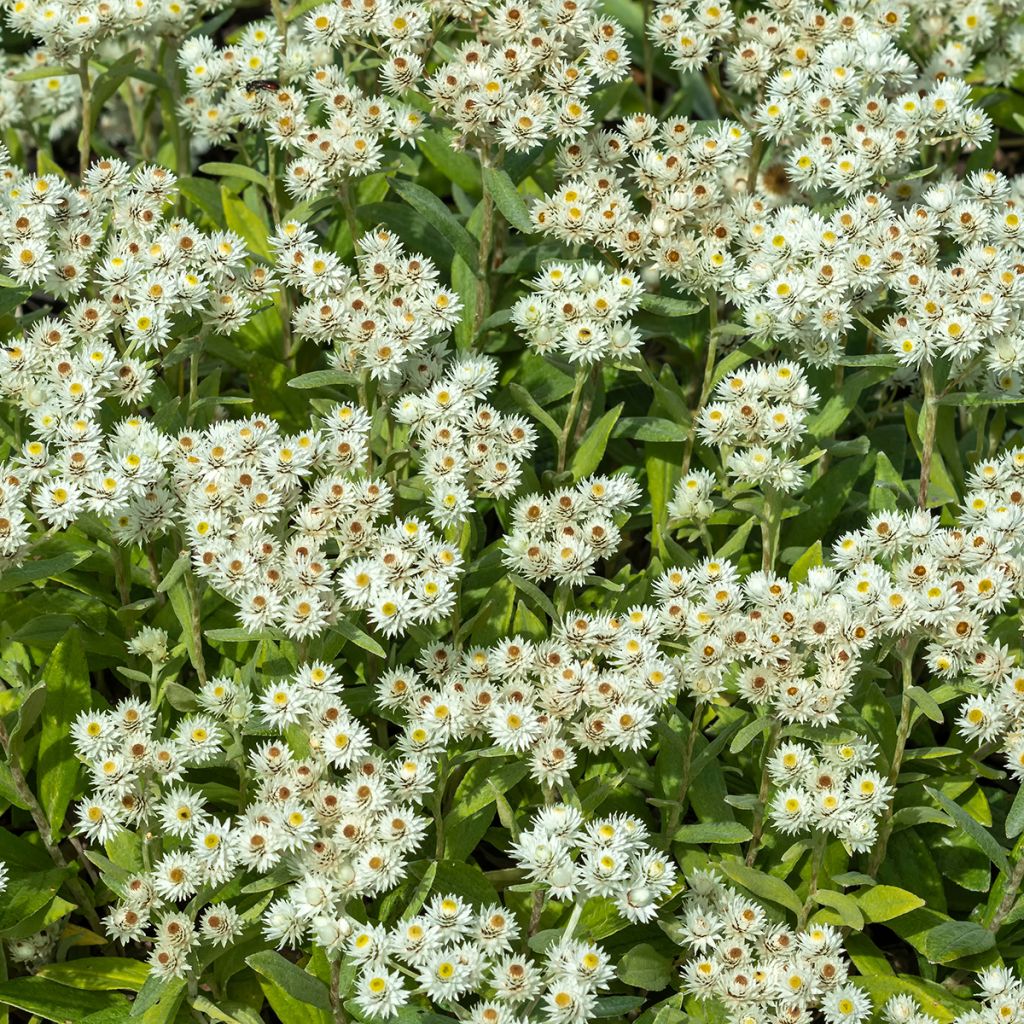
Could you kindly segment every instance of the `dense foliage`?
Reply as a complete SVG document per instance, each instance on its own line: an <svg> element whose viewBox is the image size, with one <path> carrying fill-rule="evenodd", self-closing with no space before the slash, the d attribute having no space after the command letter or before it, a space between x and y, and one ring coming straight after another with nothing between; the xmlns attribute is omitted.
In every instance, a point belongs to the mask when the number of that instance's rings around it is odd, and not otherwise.
<svg viewBox="0 0 1024 1024"><path fill-rule="evenodd" d="M644 1024L1014 1024L1024 1016L1024 655L1024 176L1014 175L1024 121L1024 5L1006 0L301 0L3 0L0 179L0 1021L577 1024L596 1019Z"/></svg>

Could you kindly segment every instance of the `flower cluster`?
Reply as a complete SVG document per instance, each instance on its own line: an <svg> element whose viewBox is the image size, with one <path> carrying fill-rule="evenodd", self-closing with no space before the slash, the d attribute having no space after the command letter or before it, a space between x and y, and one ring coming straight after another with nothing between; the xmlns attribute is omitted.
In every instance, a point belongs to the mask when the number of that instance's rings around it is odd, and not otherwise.
<svg viewBox="0 0 1024 1024"><path fill-rule="evenodd" d="M126 827L154 837L156 855L151 871L130 877L106 921L109 934L123 942L144 938L151 926L156 933L150 962L158 976L181 976L194 966L189 954L198 942L229 943L245 924L233 908L218 902L204 908L200 920L171 906L216 889L246 871L262 875L281 865L293 881L262 915L264 934L276 944L293 945L345 925L344 904L348 899L378 895L393 888L406 873L408 860L423 838L427 822L415 810L432 788L433 772L429 764L406 753L392 759L375 751L368 731L346 707L338 674L324 663L303 664L293 678L271 681L258 696L255 715L247 687L223 677L210 680L197 695L198 708L164 735L152 705L129 697L107 712L83 712L73 725L73 743L89 771L94 792L78 805L78 829L92 841L104 842ZM190 771L223 757L236 762L242 784L240 811L221 816ZM282 739L259 740L245 752L239 737L271 735L294 724L304 740L301 752Z"/></svg>
<svg viewBox="0 0 1024 1024"><path fill-rule="evenodd" d="M377 695L382 708L408 715L403 743L417 753L438 752L449 742L487 737L498 748L528 759L533 777L546 788L565 783L578 760L578 747L595 754L605 750L640 751L650 742L658 709L669 705L680 688L671 659L659 650L655 609L640 606L621 617L570 613L553 637L537 642L515 635L488 647L459 652L446 645L435 645L420 656L421 673L407 668L387 673L377 684Z"/></svg>
<svg viewBox="0 0 1024 1024"><path fill-rule="evenodd" d="M597 264L549 264L531 284L534 293L519 299L511 311L512 322L534 350L542 355L558 353L573 363L586 365L609 359L624 360L639 350L640 336L636 328L628 323L628 317L637 309L644 286L637 275L627 272L609 272Z"/></svg>
<svg viewBox="0 0 1024 1024"><path fill-rule="evenodd" d="M538 812L529 829L522 830L512 849L512 855L520 867L553 898L560 900L597 897L612 899L618 911L633 923L650 921L657 916L659 903L674 889L677 871L673 862L649 846L647 829L641 821L627 816L613 816L586 822L578 809L558 803Z"/></svg>
<svg viewBox="0 0 1024 1024"><path fill-rule="evenodd" d="M511 531L506 534L503 558L509 568L536 582L554 579L569 586L580 586L600 559L609 557L618 549L620 532L615 520L626 513L639 499L640 489L631 478L619 475L611 477L596 476L580 481L575 487L562 489L550 495L530 494L518 501L512 511Z"/></svg>
<svg viewBox="0 0 1024 1024"><path fill-rule="evenodd" d="M276 625L295 637L318 635L343 607L365 609L375 628L392 637L413 623L435 621L449 614L462 561L459 549L443 541L415 516L393 516L395 497L387 481L365 475L370 418L362 408L344 402L331 408L320 428L287 437L271 419L257 416L179 435L174 451L173 484L185 507L182 514L196 572L236 603L242 623L253 630ZM337 546L340 563L327 554L328 542Z"/></svg>
<svg viewBox="0 0 1024 1024"><path fill-rule="evenodd" d="M424 390L414 393L402 393L394 399L392 414L396 422L409 427L409 437L421 459L421 471L429 490L429 517L441 527L463 524L474 507L474 497L508 498L516 492L522 479L522 464L532 455L538 438L535 426L524 416L500 412L485 401L493 390L498 378L498 363L485 356L460 357L445 364L424 361L415 373Z"/></svg>
<svg viewBox="0 0 1024 1024"><path fill-rule="evenodd" d="M782 833L787 835L814 832L836 835L851 851L866 852L873 847L877 838L877 821L893 795L893 787L873 768L878 749L861 736L846 742L818 742L816 752L805 744L789 742L778 745L768 763L769 775L776 788L769 811L772 824Z"/></svg>
<svg viewBox="0 0 1024 1024"><path fill-rule="evenodd" d="M975 981L980 990L981 1008L969 1010L959 1014L954 1019L953 1024L994 1024L998 1021L1013 1018L1024 1009L1024 983L1012 969L1004 967L990 967L983 970L976 976ZM935 1024L936 1018L924 1011L916 998L909 994L898 994L890 998L882 1008L881 1015L885 1024Z"/></svg>
<svg viewBox="0 0 1024 1024"><path fill-rule="evenodd" d="M290 221L281 226L272 240L276 253L276 266L284 282L297 288L308 301L294 311L295 336L333 347L332 356L336 367L353 373L366 369L373 378L389 381L424 353L430 340L448 334L461 319L462 305L456 294L439 283L439 272L432 260L419 254L407 255L398 236L381 226L359 238L358 276L354 276L336 255L314 244L315 235L301 223Z"/></svg>
<svg viewBox="0 0 1024 1024"><path fill-rule="evenodd" d="M476 998L464 1017L473 1024L496 1024L502 1020L525 1019L514 1015L539 1004L549 1024L580 1024L595 1015L597 994L613 979L614 969L606 953L594 943L572 939L571 928L544 951L542 966L531 956L513 951L521 930L513 915L499 903L477 908L453 894L438 894L418 913L388 928L382 925L354 929L343 947L358 968L355 1003L370 1019L386 1019L397 1015L410 998L402 973L411 977L420 991L438 1006L462 1008L462 1000Z"/></svg>
<svg viewBox="0 0 1024 1024"><path fill-rule="evenodd" d="M684 990L702 1000L716 1000L726 1012L726 1019L735 1024L750 1020L783 1020L797 1024L812 1020L818 1010L828 1024L858 1024L871 1015L871 1001L864 992L848 981L849 965L844 955L841 932L829 925L815 925L797 932L769 921L762 906L721 882L713 871L694 871L688 876L689 888L683 900L680 933L692 956L682 968Z"/></svg>
<svg viewBox="0 0 1024 1024"><path fill-rule="evenodd" d="M803 476L798 464L784 454L798 445L806 431L806 416L818 403L818 395L808 384L802 367L793 363L768 364L759 364L751 369L732 373L720 381L714 392L714 400L700 411L697 426L698 435L704 442L733 450L726 463L729 473L742 482L789 492L799 488ZM691 477L681 482L685 495L705 490L702 477ZM693 480L696 487L686 486Z"/></svg>
<svg viewBox="0 0 1024 1024"><path fill-rule="evenodd" d="M623 27L614 19L601 15L594 0L540 0L535 4L508 4L488 11L477 38L459 46L454 57L436 68L426 80L426 92L439 114L445 117L460 136L493 139L500 148L513 152L534 150L551 137L568 144L588 136L596 119L587 98L601 85L622 80L629 75L630 57ZM423 65L423 58L401 55L385 66L383 78L397 92L410 86Z"/></svg>

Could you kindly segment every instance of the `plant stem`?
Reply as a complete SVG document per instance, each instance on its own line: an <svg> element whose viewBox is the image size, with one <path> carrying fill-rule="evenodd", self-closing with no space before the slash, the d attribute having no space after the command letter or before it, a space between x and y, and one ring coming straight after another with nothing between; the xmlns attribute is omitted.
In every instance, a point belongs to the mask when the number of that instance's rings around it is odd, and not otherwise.
<svg viewBox="0 0 1024 1024"><path fill-rule="evenodd" d="M568 444L579 405L584 385L588 377L588 372L584 366L577 368L574 386L563 427L558 443L558 453L557 470L560 474L565 471Z"/></svg>
<svg viewBox="0 0 1024 1024"><path fill-rule="evenodd" d="M770 760L781 734L781 722L772 718L769 736L764 746L762 754L762 771L757 801L754 810L754 819L752 825L752 835L748 848L745 860L747 866L753 866L762 839L765 813L770 783L769 768Z"/></svg>
<svg viewBox="0 0 1024 1024"><path fill-rule="evenodd" d="M781 527L781 493L769 485L766 489L765 498L765 506L761 522L762 536L762 569L766 572L773 571L778 554L778 550Z"/></svg>
<svg viewBox="0 0 1024 1024"><path fill-rule="evenodd" d="M1024 880L1024 852L1013 866L1012 872L1007 880L1001 901L992 918L987 925L989 931L996 933L1011 910L1016 900L1021 885Z"/></svg>
<svg viewBox="0 0 1024 1024"><path fill-rule="evenodd" d="M924 419L924 431L922 439L921 469L918 494L918 507L924 509L927 505L928 492L935 441L937 415L934 370L931 360L925 360L921 366L924 397L922 412Z"/></svg>
<svg viewBox="0 0 1024 1024"><path fill-rule="evenodd" d="M913 655L918 642L916 638L902 642L903 649L900 654L902 689L901 711L897 731L896 742L891 763L888 782L894 791L888 803L879 830L879 836L874 850L869 861L867 873L874 877L883 861L892 829L896 783L900 772L909 734L913 704L909 691L913 685L912 666Z"/></svg>
<svg viewBox="0 0 1024 1024"><path fill-rule="evenodd" d="M335 956L332 960L331 967L330 999L334 1021L338 1024L347 1024L348 1019L344 1009L340 991L340 984L341 962L340 957Z"/></svg>
<svg viewBox="0 0 1024 1024"><path fill-rule="evenodd" d="M809 882L808 895L799 916L798 925L800 929L805 928L818 888L818 884L827 844L827 833L822 831L815 835L812 849L811 872Z"/></svg>
<svg viewBox="0 0 1024 1024"><path fill-rule="evenodd" d="M704 711L704 703L697 700L690 723L684 752L683 762L680 780L680 784L675 802L670 809L664 831L664 836L666 847L672 842L675 833L679 826L685 801L689 786L694 748Z"/></svg>
<svg viewBox="0 0 1024 1024"><path fill-rule="evenodd" d="M707 296L709 316L708 342L700 396L693 414L687 439L687 443L682 465L682 475L685 476L689 471L696 439L697 417L708 400L711 391L717 354L718 301L716 293L711 293Z"/></svg>
<svg viewBox="0 0 1024 1024"><path fill-rule="evenodd" d="M494 235L494 202L485 174L482 178L482 219L478 249L478 277L476 297L476 304L473 323L473 340L477 337L481 327L487 316L490 303L490 268ZM481 164L483 168L490 166L489 152L485 149L480 155Z"/></svg>
<svg viewBox="0 0 1024 1024"><path fill-rule="evenodd" d="M79 139L80 178L84 179L90 164L92 118L92 94L89 70L88 55L84 52L80 57L78 73L81 88L82 114L82 122Z"/></svg>
<svg viewBox="0 0 1024 1024"><path fill-rule="evenodd" d="M444 859L445 842L446 838L445 832L443 800L447 781L448 760L443 754L438 761L438 773L434 805L434 814L436 838L435 845L435 859L440 862Z"/></svg>
<svg viewBox="0 0 1024 1024"><path fill-rule="evenodd" d="M186 588L191 609L190 622L194 650L193 665L196 670L201 685L205 685L207 681L206 669L203 648L203 637L201 617L201 596L191 566L189 566L184 575Z"/></svg>

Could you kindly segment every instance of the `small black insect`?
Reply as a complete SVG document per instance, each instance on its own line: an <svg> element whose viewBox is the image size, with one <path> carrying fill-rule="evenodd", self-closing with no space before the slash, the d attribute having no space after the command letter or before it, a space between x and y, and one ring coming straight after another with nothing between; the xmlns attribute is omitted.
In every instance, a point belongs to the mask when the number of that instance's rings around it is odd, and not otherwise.
<svg viewBox="0 0 1024 1024"><path fill-rule="evenodd" d="M266 91L273 92L279 90L280 86L277 81L270 79L262 79L250 81L246 84L247 91Z"/></svg>

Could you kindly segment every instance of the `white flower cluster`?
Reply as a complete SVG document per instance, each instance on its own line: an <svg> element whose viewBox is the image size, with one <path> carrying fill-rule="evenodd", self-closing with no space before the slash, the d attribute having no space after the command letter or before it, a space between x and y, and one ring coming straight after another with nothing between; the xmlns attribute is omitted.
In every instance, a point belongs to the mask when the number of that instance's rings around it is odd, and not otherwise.
<svg viewBox="0 0 1024 1024"><path fill-rule="evenodd" d="M374 379L391 381L426 350L429 341L449 334L461 318L462 304L455 292L439 283L439 272L432 260L420 254L407 255L398 236L381 226L358 239L358 276L354 276L336 255L314 244L315 233L296 221L283 223L270 241L276 251L276 266L284 282L297 288L308 301L296 309L293 319L296 336L324 345L332 345L334 365L351 373L366 369Z"/></svg>
<svg viewBox="0 0 1024 1024"><path fill-rule="evenodd" d="M117 329L127 342L126 354L163 350L186 314L197 314L220 334L231 334L248 320L256 303L270 296L272 281L264 268L247 269L247 251L243 240L230 232L202 233L186 220L165 214L165 209L176 194L176 177L162 167L141 165L133 169L116 158L93 163L78 190L58 175L29 175L13 166L6 151L0 148L0 176L6 183L0 199L0 254L5 270L18 283L70 302L60 318L53 318L54 337L44 328L41 340L52 353L62 353L81 342L110 353L106 361L93 357L96 372L108 370L118 357L110 342ZM8 351L3 367L3 377L20 369ZM88 404L94 393L88 387L78 404ZM34 405L40 407L49 396L36 395Z"/></svg>
<svg viewBox="0 0 1024 1024"><path fill-rule="evenodd" d="M317 64L330 60L328 50L306 46L296 25L289 26L287 37L281 37L273 20L250 22L229 45L217 46L212 35L196 33L185 39L177 50L177 60L185 80L185 94L178 104L178 113L199 150L227 143L242 129L262 128L269 145L277 147L297 146L311 127L306 115L308 105L319 97L309 98L290 85L309 74ZM311 140L309 151L317 149Z"/></svg>
<svg viewBox="0 0 1024 1024"><path fill-rule="evenodd" d="M120 38L141 42L152 36L176 37L180 35L194 17L211 14L225 6L224 0L163 0L157 3L110 3L105 0L77 0L74 4L48 2L44 0L8 0L3 5L7 24L16 31L42 40L47 64L58 65L75 61L80 54L91 52L101 44Z"/></svg>
<svg viewBox="0 0 1024 1024"><path fill-rule="evenodd" d="M801 743L789 742L780 744L773 752L768 762L769 775L776 788L769 810L771 822L782 833L788 835L815 832L837 836L851 851L868 852L874 845L878 835L877 820L886 808L893 794L893 787L873 768L878 752L875 745L860 736L845 742L818 742L816 751Z"/></svg>
<svg viewBox="0 0 1024 1024"><path fill-rule="evenodd" d="M512 323L539 355L558 353L573 363L588 365L607 359L624 360L640 349L640 335L636 328L628 323L628 318L638 307L643 288L641 279L631 272L611 272L596 264L555 263L547 265L531 284L534 292L516 301L511 313Z"/></svg>
<svg viewBox="0 0 1024 1024"><path fill-rule="evenodd" d="M90 774L93 791L78 807L78 829L92 841L104 842L126 827L151 836L157 855L151 870L130 879L105 922L111 935L120 941L139 940L155 928L151 965L158 976L180 976L194 967L188 956L197 941L229 943L243 924L233 908L219 904L205 908L198 929L193 915L170 907L216 889L245 872L264 874L282 865L291 880L285 894L272 902L263 914L264 935L277 944L300 944L307 935L327 933L341 920L346 899L375 896L392 889L405 874L408 860L422 840L428 822L415 809L432 790L433 772L428 763L404 752L391 759L374 752L368 731L346 708L338 675L326 664L304 664L292 678L270 682L258 698L259 722L253 721L248 688L223 677L209 681L197 695L199 711L180 720L169 735L163 736L153 706L130 697L106 712L83 712L73 724L73 741ZM189 770L226 756L236 761L242 786L239 814L220 818ZM241 727L251 736L293 725L304 739L301 752L283 740L260 741L246 753L237 746Z"/></svg>
<svg viewBox="0 0 1024 1024"><path fill-rule="evenodd" d="M740 93L759 97L752 117L761 136L788 150L787 168L795 182L812 187L825 184L842 194L849 194L881 176L896 178L911 166L922 143L953 137L967 145L983 143L991 133L991 122L969 102L969 90L962 77L970 68L938 68L932 73L917 67L901 41L918 8L931 9L929 4L884 5L843 4L826 11L804 2L768 5L737 15L729 1L697 0L683 4L662 0L649 17L648 34L681 71L699 70L718 56L724 59L728 82Z"/></svg>
<svg viewBox="0 0 1024 1024"><path fill-rule="evenodd" d="M775 364L758 364L750 370L741 370L726 376L716 387L713 401L700 410L697 422L697 434L704 442L732 450L726 464L728 472L742 482L789 492L796 490L804 480L797 462L786 457L785 453L799 444L806 431L806 416L818 405L818 395L808 384L803 370L798 364L784 362Z"/></svg>
<svg viewBox="0 0 1024 1024"><path fill-rule="evenodd" d="M692 470L684 475L676 485L669 507L669 513L673 518L688 522L703 523L713 514L715 507L713 496L716 486L715 474L707 470Z"/></svg>
<svg viewBox="0 0 1024 1024"><path fill-rule="evenodd" d="M1024 1009L1024 984L1012 968L1000 967L988 967L977 974L975 981L980 990L979 996L982 1006L978 1009L971 1009L957 1015L952 1024L996 1024L1000 1021L1016 1019ZM883 1006L881 1016L885 1024L936 1024L936 1018L924 1011L916 998L908 994L900 994L891 997Z"/></svg>
<svg viewBox="0 0 1024 1024"><path fill-rule="evenodd" d="M683 900L680 933L693 955L682 969L684 991L702 1000L715 1000L721 1005L730 1024L741 1024L750 1020L791 1024L809 1024L820 1013L827 1024L859 1024L871 1015L871 1001L864 992L848 980L849 966L844 953L841 932L828 925L814 925L798 932L769 921L762 906L721 882L713 871L693 871L688 876L689 888Z"/></svg>
<svg viewBox="0 0 1024 1024"><path fill-rule="evenodd" d="M395 421L409 428L410 445L419 455L421 472L428 486L429 517L442 528L463 524L475 507L473 497L509 498L517 491L522 479L522 465L534 451L537 441L536 427L524 416L500 412L485 401L494 389L500 368L495 360L485 356L464 356L443 364L423 361L415 376L424 388L417 393L398 393L391 408Z"/></svg>
<svg viewBox="0 0 1024 1024"><path fill-rule="evenodd" d="M561 489L550 495L532 494L520 499L513 508L511 530L505 535L503 560L510 569L534 581L555 580L568 586L579 587L593 571L598 561L611 555L617 550L622 535L615 521L639 501L640 487L625 474L610 477L595 476L580 481L575 487Z"/></svg>
<svg viewBox="0 0 1024 1024"><path fill-rule="evenodd" d="M172 472L196 572L236 603L243 626L255 630L275 624L297 638L320 634L344 607L365 609L373 626L390 637L402 632L412 623L436 621L450 613L463 560L458 548L441 540L419 518L394 516L395 497L386 480L369 477L364 472L370 426L370 415L355 405L344 403L332 407L319 428L286 437L274 421L258 416L218 424L205 431L185 432L178 437ZM327 553L331 541L338 549L337 559Z"/></svg>
<svg viewBox="0 0 1024 1024"><path fill-rule="evenodd" d="M457 46L454 57L434 70L426 80L426 91L438 113L447 119L459 135L494 139L502 149L515 152L535 150L551 137L568 144L587 135L595 123L595 113L587 101L598 86L627 78L630 72L630 56L623 27L614 19L604 16L595 0L540 0L529 4L509 3L489 9L476 31L477 38ZM384 66L384 80L395 93L412 86L424 62L422 57L400 55Z"/></svg>
<svg viewBox="0 0 1024 1024"><path fill-rule="evenodd" d="M622 916L634 923L648 922L657 916L659 902L674 889L676 878L675 864L649 845L646 825L630 816L616 815L587 822L577 809L563 804L557 804L537 812L530 828L521 832L511 851L518 865L551 897L560 900L600 897L611 899Z"/></svg>
<svg viewBox="0 0 1024 1024"><path fill-rule="evenodd" d="M548 1024L580 1024L595 1015L597 995L614 978L614 969L603 949L590 942L573 940L570 930L545 950L543 966L530 955L513 952L521 931L512 913L496 903L478 909L453 894L438 894L417 914L388 928L383 925L356 928L341 948L358 967L355 1001L360 1010L373 1020L394 1017L411 998L402 974L412 977L417 990L438 1006L463 1010L459 1017L473 1024L511 1024L529 1019L533 1007L540 1006ZM472 1007L462 1007L462 1000L475 997Z"/></svg>
<svg viewBox="0 0 1024 1024"><path fill-rule="evenodd" d="M546 787L565 783L577 762L578 747L595 754L605 750L640 751L649 744L659 709L672 702L680 687L670 658L659 650L655 609L635 606L621 617L571 612L553 637L536 643L517 635L500 640L489 648L474 648L461 654L445 644L431 647L420 656L421 672L405 669L389 671L377 682L377 699L384 709L408 715L403 743L418 754L437 753L449 742L487 737L494 745L528 760L533 778Z"/></svg>

